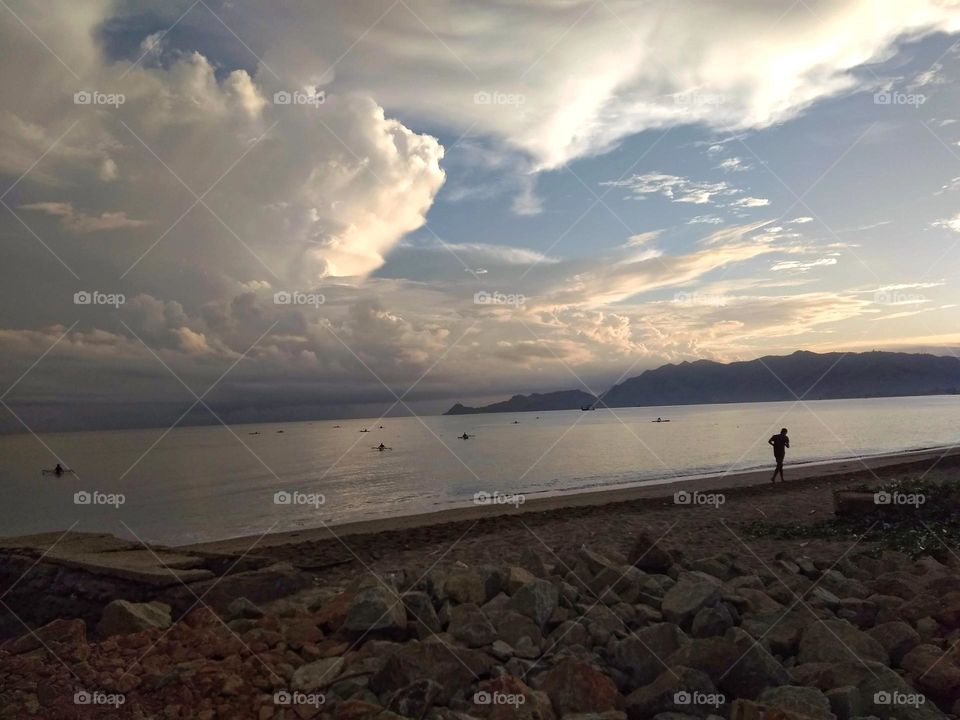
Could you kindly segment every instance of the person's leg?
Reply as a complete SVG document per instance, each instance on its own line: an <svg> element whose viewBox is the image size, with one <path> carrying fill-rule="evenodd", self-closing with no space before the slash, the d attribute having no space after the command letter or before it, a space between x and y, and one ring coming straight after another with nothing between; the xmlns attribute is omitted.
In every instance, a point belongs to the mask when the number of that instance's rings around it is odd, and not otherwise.
<svg viewBox="0 0 960 720"><path fill-rule="evenodd" d="M781 482L784 482L783 467L783 458L777 458L777 470L779 473Z"/></svg>

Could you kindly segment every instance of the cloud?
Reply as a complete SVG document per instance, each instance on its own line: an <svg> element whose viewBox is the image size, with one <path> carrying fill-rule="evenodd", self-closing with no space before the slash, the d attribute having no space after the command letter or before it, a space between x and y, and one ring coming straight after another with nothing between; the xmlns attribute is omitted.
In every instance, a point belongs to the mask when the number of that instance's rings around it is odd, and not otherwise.
<svg viewBox="0 0 960 720"><path fill-rule="evenodd" d="M629 237L624 247L637 247L646 245L656 239L662 234L663 230L654 230L633 235Z"/></svg>
<svg viewBox="0 0 960 720"><path fill-rule="evenodd" d="M960 233L960 212L952 217L939 220L932 223L933 227L950 230L951 231Z"/></svg>
<svg viewBox="0 0 960 720"><path fill-rule="evenodd" d="M730 204L732 207L745 208L752 208L768 206L770 202L767 198L745 197L736 200Z"/></svg>
<svg viewBox="0 0 960 720"><path fill-rule="evenodd" d="M113 212L105 212L98 216L91 216L75 210L72 203L58 202L38 202L18 206L22 209L41 212L51 216L58 217L62 226L72 232L83 234L95 232L142 227L150 224L149 221L138 220L127 217L125 211Z"/></svg>
<svg viewBox="0 0 960 720"><path fill-rule="evenodd" d="M804 272L816 267L829 266L837 264L837 258L820 258L816 260L807 262L797 261L785 261L779 262L771 266L771 270L777 272L790 270Z"/></svg>
<svg viewBox="0 0 960 720"><path fill-rule="evenodd" d="M788 221L787 220L787 224L805 224L813 222L814 218L807 216L800 216Z"/></svg>
<svg viewBox="0 0 960 720"><path fill-rule="evenodd" d="M726 159L719 164L716 169L720 169L729 172L740 172L752 169L752 166L746 163L740 157L732 157L727 159Z"/></svg>
<svg viewBox="0 0 960 720"><path fill-rule="evenodd" d="M724 182L696 181L688 178L659 172L635 174L626 179L601 182L601 186L626 188L634 195L639 197L658 194L674 202L700 204L716 203L715 198L736 194L740 191Z"/></svg>
<svg viewBox="0 0 960 720"><path fill-rule="evenodd" d="M612 147L622 138L646 129L698 123L722 132L764 128L793 119L819 100L854 91L869 84L854 73L855 68L887 58L898 42L960 29L960 14L954 4L926 0L877 6L862 0L840 0L818 7L816 13L794 13L784 22L780 4L734 0L710 7L673 3L666 13L656 6L627 0L611 0L599 6L589 0L556 3L462 3L453 8L440 0L421 0L391 9L389 2L355 3L348 9L321 3L288 15L257 4L226 14L225 21L243 37L253 36L266 64L281 75L298 73L306 80L337 62L336 72L406 116L429 116L453 127L493 137L529 155L539 168L556 168L576 157L594 155ZM499 94L503 102L474 102L477 92ZM217 25L216 19L198 16L195 21Z"/></svg>

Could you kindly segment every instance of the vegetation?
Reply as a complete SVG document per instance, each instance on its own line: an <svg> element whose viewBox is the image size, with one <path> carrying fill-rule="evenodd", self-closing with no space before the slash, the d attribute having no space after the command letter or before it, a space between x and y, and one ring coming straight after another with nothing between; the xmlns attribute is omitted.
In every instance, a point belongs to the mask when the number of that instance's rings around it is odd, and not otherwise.
<svg viewBox="0 0 960 720"><path fill-rule="evenodd" d="M960 484L952 482L937 482L921 477L895 481L873 486L861 485L849 488L850 491L876 494L885 493L890 502L877 502L864 511L815 523L774 523L766 521L756 521L745 524L742 529L748 536L784 539L815 538L831 539L848 538L853 540L859 537L863 543L874 543L876 552L884 550L896 550L915 556L922 554L956 553L960 547Z"/></svg>

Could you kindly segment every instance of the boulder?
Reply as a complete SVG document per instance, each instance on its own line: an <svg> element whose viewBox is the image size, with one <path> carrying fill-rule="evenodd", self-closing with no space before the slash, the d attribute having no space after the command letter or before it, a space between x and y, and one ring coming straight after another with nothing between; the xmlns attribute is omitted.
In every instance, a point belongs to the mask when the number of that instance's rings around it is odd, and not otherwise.
<svg viewBox="0 0 960 720"><path fill-rule="evenodd" d="M628 557L628 563L642 570L655 573L664 572L672 566L674 561L671 553L661 546L658 541L652 538L649 534L641 532L637 535Z"/></svg>
<svg viewBox="0 0 960 720"><path fill-rule="evenodd" d="M544 627L559 603L559 592L555 585L546 580L537 579L520 587L512 596L509 604L510 608L531 619L540 627Z"/></svg>
<svg viewBox="0 0 960 720"><path fill-rule="evenodd" d="M97 634L104 638L116 635L124 635L152 629L165 629L171 626L171 607L161 602L135 603L119 599L111 602L104 608L101 618L97 626Z"/></svg>
<svg viewBox="0 0 960 720"><path fill-rule="evenodd" d="M879 643L887 652L892 663L899 666L904 656L921 642L919 634L907 623L900 621L881 623L868 630L867 634Z"/></svg>
<svg viewBox="0 0 960 720"><path fill-rule="evenodd" d="M692 621L691 634L694 638L699 638L723 635L728 629L734 626L734 620L726 604L721 603L714 607L706 607L699 610Z"/></svg>
<svg viewBox="0 0 960 720"><path fill-rule="evenodd" d="M548 695L556 712L562 716L570 713L601 712L615 709L619 696L616 686L610 678L589 664L573 658L568 658L561 661L542 676L539 688Z"/></svg>
<svg viewBox="0 0 960 720"><path fill-rule="evenodd" d="M606 654L609 664L623 673L625 678L623 689L625 693L652 682L666 669L665 660L689 641L681 629L672 623L661 623L640 629L622 640L614 640L609 643Z"/></svg>
<svg viewBox="0 0 960 720"><path fill-rule="evenodd" d="M907 671L916 687L947 707L960 697L960 669L952 655L935 646L921 643L908 652L902 659L902 667Z"/></svg>
<svg viewBox="0 0 960 720"><path fill-rule="evenodd" d="M370 679L370 689L379 694L396 691L417 681L426 679L433 680L441 685L437 698L438 704L448 704L454 693L463 688L472 685L477 677L482 678L489 674L494 664L494 660L480 651L446 645L436 642L409 641L401 646L398 651L388 656L379 670Z"/></svg>
<svg viewBox="0 0 960 720"><path fill-rule="evenodd" d="M799 714L814 720L835 720L831 708L830 701L823 692L814 688L785 685L766 689L759 697L758 701L770 707Z"/></svg>
<svg viewBox="0 0 960 720"><path fill-rule="evenodd" d="M263 611L255 604L245 597L239 597L229 603L227 610L227 614L230 619L257 619L264 616Z"/></svg>
<svg viewBox="0 0 960 720"><path fill-rule="evenodd" d="M858 659L876 661L885 665L889 665L889 655L882 645L869 635L847 622L840 620L826 620L811 623L801 638L797 659L797 663L834 662L845 662Z"/></svg>
<svg viewBox="0 0 960 720"><path fill-rule="evenodd" d="M413 683L396 691L392 696L388 704L388 710L402 717L409 718L423 718L431 709L443 689L436 681L425 679Z"/></svg>
<svg viewBox="0 0 960 720"><path fill-rule="evenodd" d="M341 657L332 657L318 660L299 667L292 675L291 685L294 690L308 693L330 686L342 672L345 660Z"/></svg>
<svg viewBox="0 0 960 720"><path fill-rule="evenodd" d="M419 637L423 638L441 631L441 625L430 597L425 591L410 591L401 594L401 600L406 610L408 624L415 629Z"/></svg>
<svg viewBox="0 0 960 720"><path fill-rule="evenodd" d="M310 574L300 571L289 563L281 562L265 567L243 572L236 572L209 580L191 584L190 591L183 587L183 592L178 593L179 599L175 604L179 608L182 601L187 606L192 605L197 596L202 597L205 604L224 613L232 601L239 597L244 597L255 603L264 603L291 595L312 585L312 578Z"/></svg>
<svg viewBox="0 0 960 720"><path fill-rule="evenodd" d="M678 582L663 597L660 608L665 620L675 623L683 627L688 627L697 613L703 608L715 605L720 600L720 591L716 585L708 581L691 579L685 579Z"/></svg>
<svg viewBox="0 0 960 720"><path fill-rule="evenodd" d="M407 620L405 608L399 598L382 586L366 588L355 595L350 604L342 628L348 632L356 634L375 632L394 634L401 634L407 628Z"/></svg>
<svg viewBox="0 0 960 720"><path fill-rule="evenodd" d="M708 677L703 673L693 669L678 666L664 671L651 683L634 691L627 697L625 702L628 720L648 720L660 713L680 713L686 716L704 717L717 713L718 706L723 700Z"/></svg>
<svg viewBox="0 0 960 720"><path fill-rule="evenodd" d="M477 692L472 695L473 707L470 711L470 716L477 716L493 720L553 720L555 716L549 697L543 692L534 690L517 677L509 674L479 683Z"/></svg>
<svg viewBox="0 0 960 720"><path fill-rule="evenodd" d="M717 682L719 687L730 697L756 699L766 688L789 684L790 676L782 664L745 632L739 628L732 628L726 637L737 650L738 658Z"/></svg>
<svg viewBox="0 0 960 720"><path fill-rule="evenodd" d="M467 568L455 568L449 572L443 582L443 590L446 596L456 603L472 603L481 606L504 589L504 582L503 573L496 567L481 565Z"/></svg>
<svg viewBox="0 0 960 720"><path fill-rule="evenodd" d="M490 621L475 604L469 603L451 607L449 624L447 630L454 638L470 648L475 648L489 645L497 639L497 633Z"/></svg>
<svg viewBox="0 0 960 720"><path fill-rule="evenodd" d="M513 610L508 610L489 616L499 639L514 647L518 645L523 637L528 637L538 645L542 638L541 629L529 618Z"/></svg>

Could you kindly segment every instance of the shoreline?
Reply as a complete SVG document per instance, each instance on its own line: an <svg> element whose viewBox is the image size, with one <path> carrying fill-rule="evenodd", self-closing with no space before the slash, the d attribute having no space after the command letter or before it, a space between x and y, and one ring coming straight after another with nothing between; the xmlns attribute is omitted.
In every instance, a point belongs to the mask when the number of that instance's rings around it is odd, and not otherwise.
<svg viewBox="0 0 960 720"><path fill-rule="evenodd" d="M685 490L689 492L736 493L754 488L773 488L788 489L792 483L807 480L835 480L840 476L925 463L936 464L942 459L960 457L960 447L939 447L784 466L789 479L785 483L773 485L769 481L771 469L756 470L644 481L642 485L597 489L531 498L515 508L511 505L481 505L461 506L423 513L366 520L258 535L253 534L213 541L172 546L184 550L230 554L246 553L254 542L258 550L329 541L334 538L375 535L520 516L544 516L566 510L612 506L641 501L660 501L674 497L674 493Z"/></svg>

